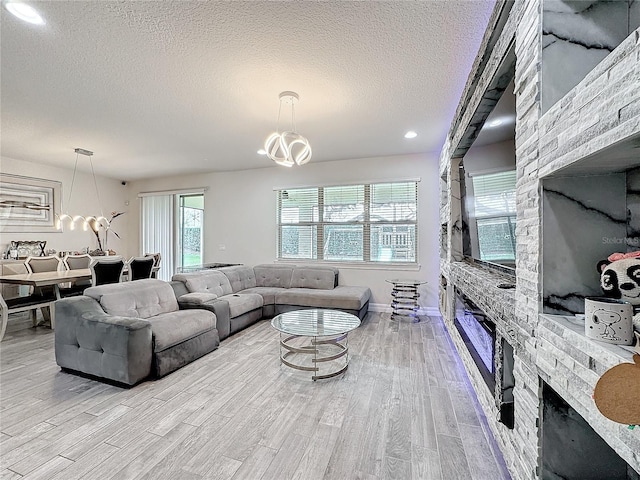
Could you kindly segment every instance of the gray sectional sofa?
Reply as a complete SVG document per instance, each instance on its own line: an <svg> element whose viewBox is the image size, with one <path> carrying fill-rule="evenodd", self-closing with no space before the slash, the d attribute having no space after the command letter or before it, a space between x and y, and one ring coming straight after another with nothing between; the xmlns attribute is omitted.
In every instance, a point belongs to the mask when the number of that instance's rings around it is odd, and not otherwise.
<svg viewBox="0 0 640 480"><path fill-rule="evenodd" d="M288 311L309 308L327 308L343 310L363 318L367 313L371 290L367 287L339 286L336 268L308 266L258 265L254 267L237 266L174 275L172 282L150 279L92 287L85 290L84 295L56 301L55 357L58 365L65 370L131 386L149 377L161 377L216 349L221 340L264 318Z"/></svg>
<svg viewBox="0 0 640 480"><path fill-rule="evenodd" d="M154 278L92 287L85 290L83 296L71 297L56 301L55 355L57 364L63 369L131 386L150 376L161 377L214 350L219 344L215 313L205 310L180 310L174 293L169 283Z"/></svg>
<svg viewBox="0 0 640 480"><path fill-rule="evenodd" d="M287 311L309 308L325 308L341 310L356 315L362 320L367 313L371 292L368 287L339 285L338 280L339 272L338 268L319 266L304 266L265 264L252 267L243 265L174 275L172 285L181 308L190 309L208 309L217 315L217 325L221 340L262 318L268 318Z"/></svg>

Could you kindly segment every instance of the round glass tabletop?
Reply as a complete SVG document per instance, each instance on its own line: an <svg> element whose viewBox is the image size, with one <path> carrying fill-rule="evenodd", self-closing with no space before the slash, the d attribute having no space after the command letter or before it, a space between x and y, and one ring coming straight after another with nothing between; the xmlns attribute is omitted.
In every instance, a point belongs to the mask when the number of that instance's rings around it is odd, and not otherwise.
<svg viewBox="0 0 640 480"><path fill-rule="evenodd" d="M414 286L420 285L428 283L425 281L410 279L387 279L386 282L391 283L395 285L416 285Z"/></svg>
<svg viewBox="0 0 640 480"><path fill-rule="evenodd" d="M356 316L342 311L325 309L307 309L287 312L274 317L271 322L273 328L283 333L294 335L307 336L329 336L342 334L351 331L358 327L361 323L360 319Z"/></svg>

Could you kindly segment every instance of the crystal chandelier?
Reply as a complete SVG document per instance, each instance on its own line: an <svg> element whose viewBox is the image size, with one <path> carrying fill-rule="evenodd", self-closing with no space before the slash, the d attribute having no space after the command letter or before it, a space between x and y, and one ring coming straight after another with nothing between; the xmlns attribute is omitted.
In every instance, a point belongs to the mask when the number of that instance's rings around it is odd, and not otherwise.
<svg viewBox="0 0 640 480"><path fill-rule="evenodd" d="M299 99L298 93L290 91L286 91L279 94L280 104L278 118L277 131L268 136L265 142L264 150L269 158L279 165L290 167L294 165L302 165L310 161L312 154L311 146L306 138L296 132L295 123L295 104ZM280 118L283 102L291 107L291 130L280 132Z"/></svg>
<svg viewBox="0 0 640 480"><path fill-rule="evenodd" d="M90 226L94 231L101 227L107 228L110 222L101 212L101 216L83 215L72 215L67 211L57 216L56 228L61 231L66 220L70 230L76 229L76 224L81 225L83 230L88 231ZM96 195L100 209L101 204L94 170L92 160L93 152L80 148L75 148L76 157L73 174L67 204L68 209L72 196L76 175L79 155L87 156L89 159Z"/></svg>

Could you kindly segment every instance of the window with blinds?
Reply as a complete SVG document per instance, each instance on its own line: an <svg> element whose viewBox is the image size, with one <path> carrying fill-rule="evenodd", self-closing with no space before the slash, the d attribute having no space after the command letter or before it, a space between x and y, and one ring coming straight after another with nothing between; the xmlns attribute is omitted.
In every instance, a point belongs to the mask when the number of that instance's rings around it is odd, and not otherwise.
<svg viewBox="0 0 640 480"><path fill-rule="evenodd" d="M416 262L417 254L417 182L396 182L388 183L286 189L276 191L277 205L277 256L281 259L302 259L344 262Z"/></svg>
<svg viewBox="0 0 640 480"><path fill-rule="evenodd" d="M480 254L480 258L487 261L508 260L515 260L516 195L515 197L516 175L515 170L492 174L482 175L472 177L474 196L474 204Z"/></svg>

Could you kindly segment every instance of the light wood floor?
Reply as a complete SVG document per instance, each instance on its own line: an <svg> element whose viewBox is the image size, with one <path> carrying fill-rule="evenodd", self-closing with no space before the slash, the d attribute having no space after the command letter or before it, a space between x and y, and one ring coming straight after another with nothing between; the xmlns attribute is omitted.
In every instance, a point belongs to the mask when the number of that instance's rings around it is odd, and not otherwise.
<svg viewBox="0 0 640 480"><path fill-rule="evenodd" d="M279 364L278 335L265 320L224 341L218 350L158 381L147 382L127 390L64 373L55 365L52 331L42 328L9 332L0 346L0 479L178 479L312 480L317 479L455 479L496 480L510 478L439 317L425 318L419 324L391 322L388 314L370 313L363 325L349 335L350 367L343 377L313 383L303 372L295 372Z"/></svg>

